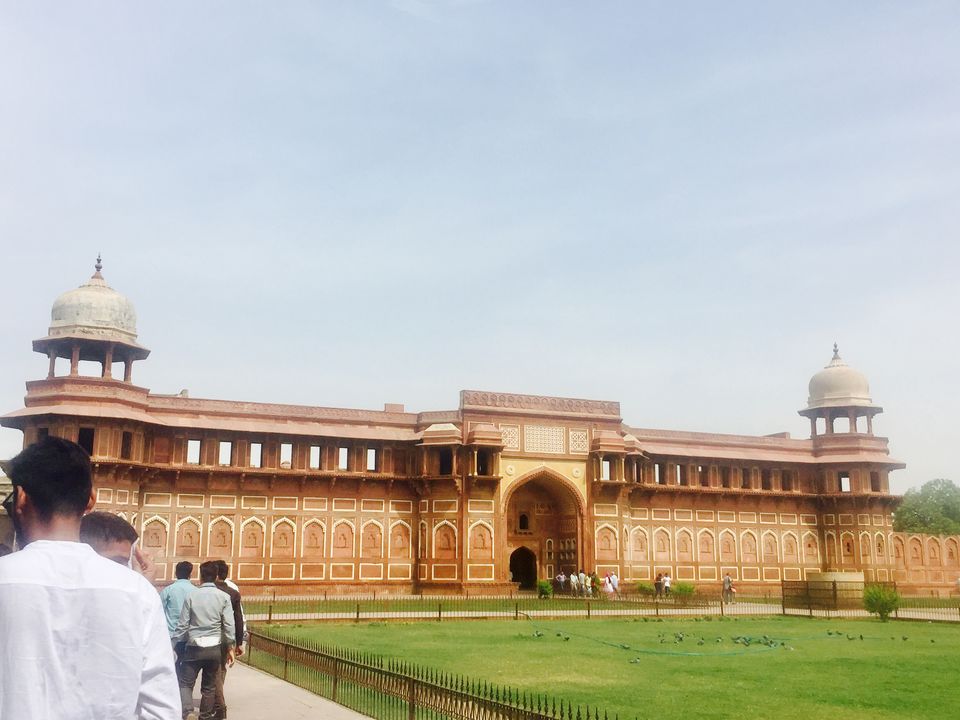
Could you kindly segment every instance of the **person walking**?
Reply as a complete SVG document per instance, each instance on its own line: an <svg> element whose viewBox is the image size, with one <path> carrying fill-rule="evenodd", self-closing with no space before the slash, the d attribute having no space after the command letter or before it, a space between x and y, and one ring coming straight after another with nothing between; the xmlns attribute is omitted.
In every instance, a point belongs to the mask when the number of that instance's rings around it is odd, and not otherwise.
<svg viewBox="0 0 960 720"><path fill-rule="evenodd" d="M217 684L221 669L223 646L226 646L226 664L231 667L234 663L236 637L233 608L229 596L215 586L218 570L216 561L207 561L200 565L201 586L185 599L174 637L175 642L182 646L178 668L180 696L182 705L182 718L189 718L193 713L193 692L197 677L201 675L201 696L199 720L215 720L217 716L215 709Z"/></svg>
<svg viewBox="0 0 960 720"><path fill-rule="evenodd" d="M229 567L225 560L216 560L217 574L216 587L230 597L234 620L236 641L236 658L243 654L243 641L245 629L245 619L242 608L241 595L235 584L228 581ZM214 713L217 720L224 720L227 716L227 708L223 689L228 666L226 647L222 647L222 652L220 673L218 675L214 706Z"/></svg>
<svg viewBox="0 0 960 720"><path fill-rule="evenodd" d="M84 515L80 524L80 541L91 546L98 554L117 563L128 567L140 573L151 583L155 580L156 566L151 556L136 545L139 535L134 527L122 517L113 513L104 511L93 511Z"/></svg>
<svg viewBox="0 0 960 720"><path fill-rule="evenodd" d="M81 516L94 507L95 499L89 455L79 445L52 435L29 446L9 462L8 473L14 488L3 504L12 521L20 550L0 560L0 718L14 720L178 720L181 716L173 654L158 593L142 575L104 557L80 541Z"/></svg>
<svg viewBox="0 0 960 720"><path fill-rule="evenodd" d="M733 590L733 584L731 576L728 571L723 577L722 586L722 600L724 603L728 603L732 602Z"/></svg>
<svg viewBox="0 0 960 720"><path fill-rule="evenodd" d="M161 590L160 595L161 603L163 607L169 635L173 639L185 599L197 590L196 586L190 580L194 567L190 561L180 561L175 567L175 581Z"/></svg>
<svg viewBox="0 0 960 720"><path fill-rule="evenodd" d="M654 585L655 589L655 600L662 599L663 593L663 573L658 573L656 577Z"/></svg>
<svg viewBox="0 0 960 720"><path fill-rule="evenodd" d="M671 593L672 578L668 570L663 577L663 588L665 597L669 597Z"/></svg>

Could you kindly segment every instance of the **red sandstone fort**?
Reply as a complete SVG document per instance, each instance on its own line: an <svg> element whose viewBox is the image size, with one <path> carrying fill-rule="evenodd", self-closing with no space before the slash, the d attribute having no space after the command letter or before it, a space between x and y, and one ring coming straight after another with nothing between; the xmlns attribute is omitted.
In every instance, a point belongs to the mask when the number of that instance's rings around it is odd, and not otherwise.
<svg viewBox="0 0 960 720"><path fill-rule="evenodd" d="M682 432L633 427L622 420L618 402L462 390L456 409L410 413L401 405L386 405L382 411L228 401L155 394L133 383L133 365L150 354L137 340L136 316L131 301L105 284L99 261L93 278L54 301L48 333L32 346L50 359L47 378L29 381L23 408L2 416L1 425L22 430L26 445L49 433L76 441L92 454L99 508L120 513L140 530L144 545L157 557L160 579L170 579L176 561L224 557L245 586L406 592L527 587L562 570L616 571L624 580L648 580L669 569L674 579L715 586L728 571L741 586L772 587L822 571L863 572L866 580L894 580L915 590L946 591L960 577L960 538L893 533L891 514L900 499L889 494L888 473L905 466L889 456L887 439L874 434L874 418L883 411L871 398L866 378L835 354L811 379L803 415L810 419L809 439ZM92 377L80 374L81 361L96 361L100 372Z"/></svg>

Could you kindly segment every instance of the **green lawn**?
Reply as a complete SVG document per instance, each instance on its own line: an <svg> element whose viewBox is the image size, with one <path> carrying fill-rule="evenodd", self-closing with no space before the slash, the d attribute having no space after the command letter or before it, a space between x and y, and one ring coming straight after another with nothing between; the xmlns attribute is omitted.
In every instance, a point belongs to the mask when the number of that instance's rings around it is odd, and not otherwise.
<svg viewBox="0 0 960 720"><path fill-rule="evenodd" d="M957 717L960 697L957 669L960 664L960 626L913 622L881 622L874 620L817 620L776 617L760 619L662 620L623 619L327 624L282 627L286 635L375 653L534 692L547 693L628 718L766 718L909 719ZM733 641L733 637L750 638L749 644Z"/></svg>

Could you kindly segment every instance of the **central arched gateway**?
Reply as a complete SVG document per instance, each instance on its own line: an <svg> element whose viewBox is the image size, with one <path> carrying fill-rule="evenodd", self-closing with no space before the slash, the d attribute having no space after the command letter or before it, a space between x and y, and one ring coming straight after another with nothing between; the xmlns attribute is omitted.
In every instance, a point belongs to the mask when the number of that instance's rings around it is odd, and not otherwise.
<svg viewBox="0 0 960 720"><path fill-rule="evenodd" d="M533 581L528 587L534 587L536 579L551 579L562 570L566 573L579 569L584 563L582 541L582 507L575 489L564 479L553 471L543 468L519 479L509 490L505 498L504 512L505 532L505 566L511 574L508 578L525 588L526 574L522 581L518 573L521 560L533 567Z"/></svg>

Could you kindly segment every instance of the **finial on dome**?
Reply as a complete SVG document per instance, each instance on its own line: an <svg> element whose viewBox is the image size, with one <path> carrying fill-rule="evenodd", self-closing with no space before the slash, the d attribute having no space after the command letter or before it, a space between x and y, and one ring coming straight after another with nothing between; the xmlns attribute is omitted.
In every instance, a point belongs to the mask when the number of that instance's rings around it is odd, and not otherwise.
<svg viewBox="0 0 960 720"><path fill-rule="evenodd" d="M98 251L97 259L96 257L95 269L98 273L102 270L102 266L101 255Z"/></svg>
<svg viewBox="0 0 960 720"><path fill-rule="evenodd" d="M834 342L833 347L833 360L837 360L840 359L838 347L838 343Z"/></svg>

